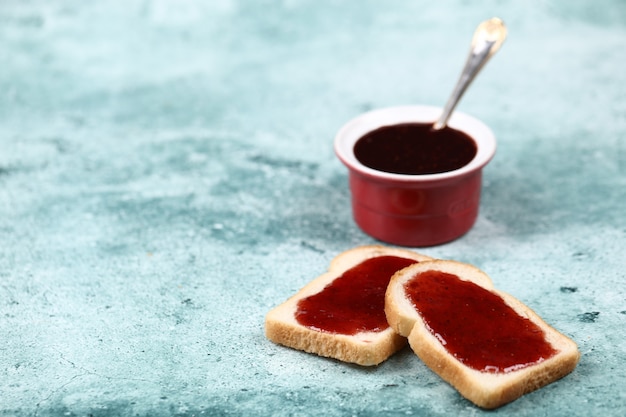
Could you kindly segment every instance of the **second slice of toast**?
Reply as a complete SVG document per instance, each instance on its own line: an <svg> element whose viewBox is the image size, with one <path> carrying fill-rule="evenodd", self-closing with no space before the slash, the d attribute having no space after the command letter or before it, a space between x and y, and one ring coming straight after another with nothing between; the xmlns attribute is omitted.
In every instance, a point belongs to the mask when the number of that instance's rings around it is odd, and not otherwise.
<svg viewBox="0 0 626 417"><path fill-rule="evenodd" d="M408 337L411 348L429 368L454 387L465 397L479 406L487 409L496 408L558 379L571 372L578 362L580 354L575 343L542 320L536 313L509 294L496 290L486 274L473 266L453 261L434 260L410 266L395 274L387 288L385 310L389 323L400 334Z"/></svg>
<svg viewBox="0 0 626 417"><path fill-rule="evenodd" d="M384 298L388 283L394 273L411 264L432 259L409 250L372 245L348 250L333 259L327 272L313 280L285 302L273 309L266 315L265 326L266 337L276 343L315 354L365 366L377 365L406 345L406 339L398 334L388 325L384 311ZM369 275L382 273L388 275L377 278Z"/></svg>

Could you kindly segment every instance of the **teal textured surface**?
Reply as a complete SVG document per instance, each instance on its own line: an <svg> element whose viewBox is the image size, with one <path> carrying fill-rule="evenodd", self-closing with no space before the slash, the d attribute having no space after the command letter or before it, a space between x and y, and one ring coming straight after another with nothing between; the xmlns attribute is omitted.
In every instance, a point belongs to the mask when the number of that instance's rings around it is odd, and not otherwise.
<svg viewBox="0 0 626 417"><path fill-rule="evenodd" d="M433 2L245 1L8 1L0 7L0 415L75 416L263 415L284 416L474 415L575 416L626 414L626 209L626 3L620 0L591 3L583 1L502 2L493 0ZM495 158L485 170L481 213L475 227L457 242L419 250L426 255L469 262L489 273L497 288L509 292L578 343L582 356L578 368L565 378L489 414L472 405L429 370L407 348L376 368L362 368L273 345L263 337L264 314L328 268L331 258L353 246L376 243L352 222L346 170L332 152L333 137L343 123L367 109L408 104L444 105L462 67L475 25L492 16L502 17L509 29L509 38L470 89L458 109L479 118L493 129L499 142Z"/></svg>

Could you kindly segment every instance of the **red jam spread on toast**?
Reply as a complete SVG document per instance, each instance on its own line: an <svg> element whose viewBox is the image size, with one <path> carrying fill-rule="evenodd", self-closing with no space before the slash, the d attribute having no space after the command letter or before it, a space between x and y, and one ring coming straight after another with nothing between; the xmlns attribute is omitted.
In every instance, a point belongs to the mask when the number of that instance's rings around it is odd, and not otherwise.
<svg viewBox="0 0 626 417"><path fill-rule="evenodd" d="M484 372L493 373L506 373L538 363L558 353L546 340L543 330L533 322L515 312L500 296L489 291L472 282L462 280L456 275L439 271L426 271L415 276L404 285L405 292L423 319L429 330L442 344L447 351L468 367Z"/></svg>
<svg viewBox="0 0 626 417"><path fill-rule="evenodd" d="M321 331L338 334L353 335L361 332L382 331L389 327L384 312L384 302L386 289L393 274L399 270L418 262L414 260L393 256L380 256L366 260L346 271L340 276L327 285L321 292L302 299L298 303L295 315L296 319L301 325Z"/></svg>

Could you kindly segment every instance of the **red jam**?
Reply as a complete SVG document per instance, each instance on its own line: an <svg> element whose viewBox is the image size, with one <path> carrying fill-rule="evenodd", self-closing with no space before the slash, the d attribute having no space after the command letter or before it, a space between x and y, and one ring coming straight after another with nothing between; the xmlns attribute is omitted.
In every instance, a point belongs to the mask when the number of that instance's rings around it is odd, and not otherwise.
<svg viewBox="0 0 626 417"><path fill-rule="evenodd" d="M405 284L405 292L420 314L430 331L442 344L447 351L468 367L484 372L495 373L505 373L541 362L558 352L546 341L543 331L534 323L518 314L499 296L471 282L461 280L455 275L438 271L426 271L417 275Z"/></svg>
<svg viewBox="0 0 626 417"><path fill-rule="evenodd" d="M338 334L353 335L361 332L382 331L389 327L384 312L384 301L386 289L393 274L399 270L418 262L414 260L393 256L380 256L365 261L344 272L341 276L332 281L320 292L298 301L295 317L300 324L321 331Z"/></svg>
<svg viewBox="0 0 626 417"><path fill-rule="evenodd" d="M447 126L440 130L434 130L431 123L404 123L395 125L385 126L371 132L359 139L354 146L355 157L364 165L377 170L392 173L416 175L430 174L446 172L458 169L466 165L473 159L477 152L477 146L473 139L464 133Z"/></svg>

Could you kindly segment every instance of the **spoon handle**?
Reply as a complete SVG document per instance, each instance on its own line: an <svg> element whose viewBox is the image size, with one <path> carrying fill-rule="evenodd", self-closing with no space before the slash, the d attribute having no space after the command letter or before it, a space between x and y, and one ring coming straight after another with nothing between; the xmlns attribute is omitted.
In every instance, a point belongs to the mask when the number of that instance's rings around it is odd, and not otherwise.
<svg viewBox="0 0 626 417"><path fill-rule="evenodd" d="M506 37L507 31L503 22L498 18L493 18L483 22L477 27L472 40L470 52L462 72L450 98L446 104L440 117L433 126L433 129L438 130L444 128L454 109L470 84L485 64L499 49Z"/></svg>

